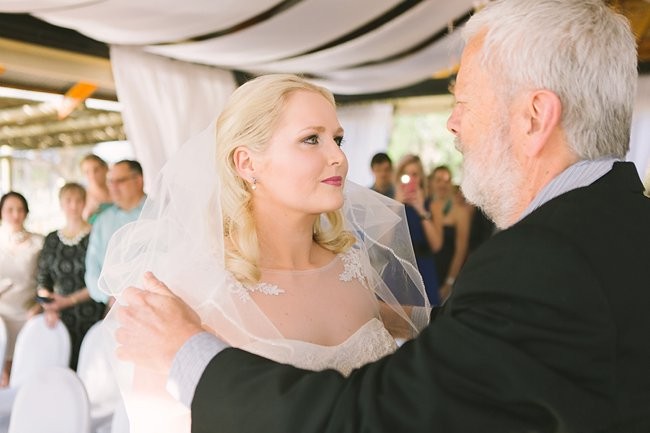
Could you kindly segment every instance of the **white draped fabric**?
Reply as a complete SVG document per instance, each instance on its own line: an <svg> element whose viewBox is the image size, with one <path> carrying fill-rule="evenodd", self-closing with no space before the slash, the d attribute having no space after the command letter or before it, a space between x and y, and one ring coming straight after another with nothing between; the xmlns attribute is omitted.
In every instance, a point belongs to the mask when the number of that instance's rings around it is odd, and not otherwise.
<svg viewBox="0 0 650 433"><path fill-rule="evenodd" d="M144 167L145 185L152 185L157 173L171 154L187 140L201 131L218 116L227 99L237 86L232 73L220 69L182 62L146 53L137 48L117 46L111 46L112 65L118 97L122 104L122 115L127 135L134 148L136 157Z"/></svg>
<svg viewBox="0 0 650 433"><path fill-rule="evenodd" d="M430 38L436 29L443 29L449 25L450 17L460 16L466 10L467 6L464 2L449 2L445 3L430 1L424 1L378 28L374 31L337 45L308 54L281 60L249 65L247 69L267 73L276 72L309 73L317 74L383 60L392 56L398 55L403 52L405 47L415 47Z"/></svg>
<svg viewBox="0 0 650 433"><path fill-rule="evenodd" d="M455 66L460 59L463 44L460 32L456 31L443 38L437 43L429 46L412 54L393 61L324 73L320 75L323 79L317 79L312 81L329 89L336 94L357 94L361 88L363 93L373 93L385 91L387 87L391 89L403 87L432 78L432 71L442 71L449 70Z"/></svg>
<svg viewBox="0 0 650 433"><path fill-rule="evenodd" d="M199 35L221 31L250 19L276 5L280 0L257 0L253 1L225 0L163 0L149 1L113 0L15 0L24 12L33 12L34 16L59 26L74 29L92 38L111 44L126 44L141 45L183 40ZM42 6L34 9L33 4ZM46 2L50 7L43 6Z"/></svg>
<svg viewBox="0 0 650 433"><path fill-rule="evenodd" d="M630 150L626 159L635 162L639 174L644 181L647 190L650 190L650 76L646 75L639 78L636 104L634 110L631 135Z"/></svg>
<svg viewBox="0 0 650 433"><path fill-rule="evenodd" d="M349 168L348 179L361 185L368 186L372 185L373 179L370 169L370 161L373 155L378 152L385 152L388 148L392 127L393 105L385 103L372 103L339 107L337 113L344 130L344 143L342 148L349 162Z"/></svg>
<svg viewBox="0 0 650 433"><path fill-rule="evenodd" d="M76 30L85 35L108 44L135 46L151 53L190 62L246 72L252 75L271 72L309 74L320 84L339 94L363 94L393 90L426 80L437 74L445 74L457 64L461 47L459 35L452 23L466 18L476 5L477 0L423 0L419 2L405 2L398 0L263 0L247 1L225 0L163 0L145 2L128 0L0 0L0 12L26 12L52 24Z"/></svg>
<svg viewBox="0 0 650 433"><path fill-rule="evenodd" d="M260 23L242 30L219 37L202 41L160 46L147 48L151 52L179 59L200 63L232 67L240 69L247 64L263 62L296 55L334 40L352 31L398 4L399 0L304 0L297 3L292 7Z"/></svg>

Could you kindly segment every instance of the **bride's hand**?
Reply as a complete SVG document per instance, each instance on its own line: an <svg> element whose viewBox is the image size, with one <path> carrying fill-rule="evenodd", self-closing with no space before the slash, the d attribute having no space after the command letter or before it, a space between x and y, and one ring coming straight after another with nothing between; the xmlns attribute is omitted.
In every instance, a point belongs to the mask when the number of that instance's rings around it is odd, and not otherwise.
<svg viewBox="0 0 650 433"><path fill-rule="evenodd" d="M178 351L188 339L194 335L203 331L200 318L189 306L171 292L164 283L159 280L151 273L147 272L144 277L144 290L134 287L130 287L125 290L121 299L126 305L115 305L118 309L117 315L120 326L116 332L116 339L119 344L116 352L118 357L123 360L133 362L137 366L155 370L161 373L168 374L175 356Z"/></svg>

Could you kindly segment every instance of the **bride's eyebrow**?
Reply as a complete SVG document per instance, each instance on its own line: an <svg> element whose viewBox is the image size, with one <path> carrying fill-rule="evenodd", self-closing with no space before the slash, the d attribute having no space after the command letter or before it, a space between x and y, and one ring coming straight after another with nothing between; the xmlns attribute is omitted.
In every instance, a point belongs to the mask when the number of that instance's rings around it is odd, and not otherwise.
<svg viewBox="0 0 650 433"><path fill-rule="evenodd" d="M327 130L324 126L309 126L299 131L299 133L314 131L321 133ZM344 129L340 126L333 132L336 134L342 134L344 133Z"/></svg>

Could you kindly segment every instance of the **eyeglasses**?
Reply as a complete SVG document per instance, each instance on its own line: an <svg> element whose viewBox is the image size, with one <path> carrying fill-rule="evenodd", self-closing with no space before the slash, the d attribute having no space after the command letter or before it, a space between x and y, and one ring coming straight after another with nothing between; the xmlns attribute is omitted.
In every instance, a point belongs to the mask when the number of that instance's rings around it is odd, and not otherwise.
<svg viewBox="0 0 650 433"><path fill-rule="evenodd" d="M107 179L107 184L118 185L128 181L136 177L134 176L136 175L130 175L128 176L121 177L119 178L111 179Z"/></svg>

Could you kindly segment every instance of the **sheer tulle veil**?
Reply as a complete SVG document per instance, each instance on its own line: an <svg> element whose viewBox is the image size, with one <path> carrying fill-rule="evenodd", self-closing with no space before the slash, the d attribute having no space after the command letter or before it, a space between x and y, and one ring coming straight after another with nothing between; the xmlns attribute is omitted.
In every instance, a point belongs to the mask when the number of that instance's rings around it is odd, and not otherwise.
<svg viewBox="0 0 650 433"><path fill-rule="evenodd" d="M245 288L224 268L224 241L220 197L220 182L216 168L216 127L213 123L204 131L184 144L163 168L149 194L139 219L120 229L111 239L99 283L102 290L117 299L116 305L105 320L105 327L109 332L111 349L114 354L115 309L120 307L122 290L129 286L142 286L143 272L151 271L169 286L176 294L197 311L206 326L227 337L229 344L238 347L254 342L258 348L267 344L290 351L292 346L283 344L283 335L244 292ZM346 227L359 241L352 247L359 250L369 289L411 323L414 333L425 324L413 324L401 305L429 307L422 280L416 268L403 206L395 201L348 181L345 185L343 211ZM166 379L134 370L132 364L113 361L132 426L132 431L179 431L167 417L187 417L187 410L168 401L163 385ZM169 405L167 410L151 409L156 402Z"/></svg>

